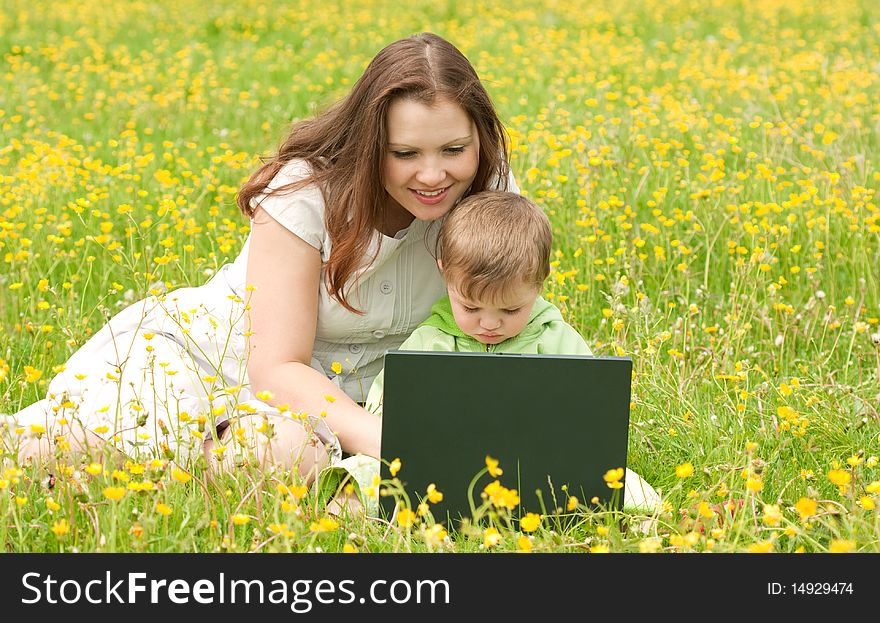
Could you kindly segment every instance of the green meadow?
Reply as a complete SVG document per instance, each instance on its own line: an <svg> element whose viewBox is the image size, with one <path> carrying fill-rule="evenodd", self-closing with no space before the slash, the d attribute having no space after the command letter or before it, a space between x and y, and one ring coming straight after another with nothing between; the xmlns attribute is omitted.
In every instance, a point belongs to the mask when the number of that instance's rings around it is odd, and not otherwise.
<svg viewBox="0 0 880 623"><path fill-rule="evenodd" d="M503 474L485 494L485 521L453 536L416 507L390 524L347 512L331 517L295 474L251 468L212 477L203 462L144 455L117 464L82 462L61 451L43 466L17 464L17 444L40 431L0 421L0 539L6 552L424 551L441 552L879 552L880 546L880 212L877 202L880 113L880 7L869 0L840 2L759 0L524 1L339 3L187 0L126 2L5 0L0 11L0 412L10 414L43 397L54 373L114 312L145 296L201 283L236 256L250 228L233 201L239 186L284 137L292 121L312 115L345 94L375 53L393 40L428 30L452 41L473 62L510 133L510 163L523 192L544 208L554 224L554 263L544 292L599 355L631 356L635 366L628 463L662 494L664 508L649 516L594 509L587 500L568 499L541 515L511 522L506 509L513 490ZM495 480L482 472L478 492Z"/></svg>

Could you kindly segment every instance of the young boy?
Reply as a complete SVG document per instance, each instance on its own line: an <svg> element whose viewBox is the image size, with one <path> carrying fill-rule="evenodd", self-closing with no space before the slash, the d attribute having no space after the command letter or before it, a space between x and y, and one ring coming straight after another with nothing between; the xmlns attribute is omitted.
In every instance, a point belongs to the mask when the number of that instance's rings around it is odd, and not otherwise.
<svg viewBox="0 0 880 623"><path fill-rule="evenodd" d="M488 191L467 197L445 218L437 241L438 265L446 283L448 295L433 304L431 316L419 326L401 346L400 350L531 353L591 355L591 351L579 333L564 321L558 308L539 296L549 273L552 233L549 221L541 209L525 197L510 192ZM378 473L378 462L368 457L355 456L344 460L326 472L318 490L326 493L349 472L363 493ZM627 468L623 506L625 510L654 512L661 500L652 487ZM381 414L383 376L380 372L371 388L366 403L368 410ZM376 509L375 497L366 496L367 513Z"/></svg>

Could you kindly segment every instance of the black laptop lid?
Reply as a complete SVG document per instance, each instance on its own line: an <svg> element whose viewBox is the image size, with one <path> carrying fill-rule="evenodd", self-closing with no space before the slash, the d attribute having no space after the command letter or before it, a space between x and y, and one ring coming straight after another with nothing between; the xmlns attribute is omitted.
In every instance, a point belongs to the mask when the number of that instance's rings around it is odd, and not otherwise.
<svg viewBox="0 0 880 623"><path fill-rule="evenodd" d="M588 503L594 497L610 506L613 492L602 478L607 470L626 466L632 363L631 359L549 355L391 351L386 354L382 442L382 479L391 478L386 463L398 457L403 465L397 476L408 492L414 510L431 483L445 496L442 502L430 505L436 521L471 517L467 486L484 466L487 454L498 460L504 474L497 478L502 486L518 491L521 503L514 516L527 512L546 513L565 507L568 494ZM473 487L473 505L482 505L481 491L495 479L486 474ZM381 496L380 503L386 518L394 512L394 498ZM620 488L615 499L618 507L624 491Z"/></svg>

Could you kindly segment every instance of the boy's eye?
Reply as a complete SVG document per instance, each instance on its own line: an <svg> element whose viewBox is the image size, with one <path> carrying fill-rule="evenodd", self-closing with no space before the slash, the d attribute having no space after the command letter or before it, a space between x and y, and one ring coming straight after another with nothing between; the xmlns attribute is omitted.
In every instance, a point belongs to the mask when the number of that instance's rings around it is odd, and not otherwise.
<svg viewBox="0 0 880 623"><path fill-rule="evenodd" d="M474 307L463 306L463 308L466 312L470 313L474 313L480 310L478 309L480 308Z"/></svg>
<svg viewBox="0 0 880 623"><path fill-rule="evenodd" d="M392 155L396 158L401 159L407 159L411 158L415 156L415 151L391 151Z"/></svg>
<svg viewBox="0 0 880 623"><path fill-rule="evenodd" d="M515 309L507 309L503 311L507 314L508 314L512 315L518 313L521 309L522 308L517 308Z"/></svg>

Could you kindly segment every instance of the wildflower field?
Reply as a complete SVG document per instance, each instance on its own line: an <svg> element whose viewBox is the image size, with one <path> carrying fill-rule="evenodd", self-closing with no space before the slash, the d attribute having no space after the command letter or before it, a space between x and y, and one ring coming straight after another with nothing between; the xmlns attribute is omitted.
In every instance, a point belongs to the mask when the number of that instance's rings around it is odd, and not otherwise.
<svg viewBox="0 0 880 623"><path fill-rule="evenodd" d="M211 478L203 462L145 455L117 464L80 463L60 451L47 469L15 463L19 439L40 433L1 422L0 535L5 551L191 552L195 551L880 552L880 212L877 201L880 112L880 8L872 1L713 0L413 2L314 3L241 0L106 3L93 0L4 0L0 14L0 412L10 414L43 397L54 372L116 311L138 298L202 282L238 254L249 228L233 202L238 188L297 118L307 117L346 93L374 53L395 39L428 29L452 41L473 61L512 137L511 165L523 192L545 208L554 226L555 261L545 292L598 354L632 356L635 369L628 462L663 495L663 510L649 517L602 511L574 498L517 522L506 519L511 482L482 475L491 521L454 536L415 507L390 525L351 514L330 517L294 475L251 468ZM547 418L552 417L555 396L547 395Z"/></svg>

